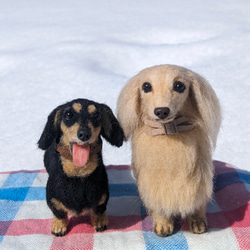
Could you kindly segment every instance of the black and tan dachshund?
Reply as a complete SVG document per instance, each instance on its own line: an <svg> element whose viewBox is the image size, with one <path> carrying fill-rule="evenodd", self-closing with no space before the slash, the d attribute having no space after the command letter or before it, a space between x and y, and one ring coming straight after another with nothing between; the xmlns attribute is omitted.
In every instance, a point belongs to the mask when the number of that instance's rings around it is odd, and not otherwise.
<svg viewBox="0 0 250 250"><path fill-rule="evenodd" d="M108 220L106 214L106 207L109 197L108 180L102 158L102 141L101 136L107 140L112 145L119 147L122 145L124 138L123 132L117 120L109 107L104 104L100 104L90 100L84 99L77 99L60 106L53 110L49 116L43 132L38 142L39 148L45 150L44 163L49 176L46 189L46 197L48 206L52 210L54 217L51 229L52 234L59 236L63 236L67 232L68 220L68 213L77 216L90 212L92 226L98 231L103 231L107 228Z"/></svg>

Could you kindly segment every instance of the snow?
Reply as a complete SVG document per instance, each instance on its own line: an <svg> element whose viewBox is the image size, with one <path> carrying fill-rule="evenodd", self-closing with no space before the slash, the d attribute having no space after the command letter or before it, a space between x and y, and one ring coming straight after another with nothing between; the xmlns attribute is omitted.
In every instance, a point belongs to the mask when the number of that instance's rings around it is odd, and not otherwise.
<svg viewBox="0 0 250 250"><path fill-rule="evenodd" d="M242 169L250 171L250 16L250 2L245 0L212 0L202 1L196 0L154 1L144 0L108 1L94 0L90 1L74 0L49 0L37 1L29 0L17 1L11 0L5 1L1 0L0 27L0 114L1 118L0 127L1 134L0 147L0 171L43 169L43 151L39 150L36 144L42 131L49 113L57 106L78 97L91 99L109 105L115 113L118 95L127 80L143 68L159 64L177 64L191 69L204 76L211 84L219 97L223 111L223 124L219 135L218 142L213 158L232 164ZM105 143L103 152L105 164L129 164L131 159L129 142L119 149Z"/></svg>

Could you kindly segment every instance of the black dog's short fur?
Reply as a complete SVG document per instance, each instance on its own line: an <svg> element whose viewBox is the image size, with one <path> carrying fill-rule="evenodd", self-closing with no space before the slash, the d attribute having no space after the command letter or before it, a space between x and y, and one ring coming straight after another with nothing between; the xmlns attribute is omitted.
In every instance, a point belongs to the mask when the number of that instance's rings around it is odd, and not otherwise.
<svg viewBox="0 0 250 250"><path fill-rule="evenodd" d="M52 111L48 118L46 125L38 143L40 149L46 150L44 157L44 163L49 176L46 189L46 195L47 203L54 215L54 219L52 223L51 232L57 236L62 236L67 232L68 219L67 214L70 213L76 216L83 214L90 211L92 226L98 231L102 231L106 229L108 221L105 211L109 196L108 183L107 176L103 162L101 150L102 142L101 136L107 140L112 145L119 147L122 145L124 138L123 132L117 120L111 110L107 105L101 104L85 99L77 99L58 107ZM90 153L88 162L83 167L76 167L72 160L72 146L75 142L80 145L90 145Z"/></svg>

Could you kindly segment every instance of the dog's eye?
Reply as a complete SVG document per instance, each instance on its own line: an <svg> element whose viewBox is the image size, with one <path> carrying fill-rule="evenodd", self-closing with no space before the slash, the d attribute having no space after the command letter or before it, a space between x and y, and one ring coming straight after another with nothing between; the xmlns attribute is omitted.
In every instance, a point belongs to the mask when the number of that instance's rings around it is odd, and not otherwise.
<svg viewBox="0 0 250 250"><path fill-rule="evenodd" d="M101 116L101 113L99 111L95 111L97 112L94 112L93 117L94 119L99 120L100 120Z"/></svg>
<svg viewBox="0 0 250 250"><path fill-rule="evenodd" d="M73 117L74 116L72 111L67 111L65 114L66 121L67 120L71 120Z"/></svg>
<svg viewBox="0 0 250 250"><path fill-rule="evenodd" d="M177 82L174 82L173 86L173 90L179 93L183 93L185 90L186 89L185 85L181 82L179 81L175 81Z"/></svg>
<svg viewBox="0 0 250 250"><path fill-rule="evenodd" d="M101 126L100 125L100 123L102 116L101 112L97 110L98 111L96 111L92 114L91 115L91 120L90 118L91 124L95 127Z"/></svg>
<svg viewBox="0 0 250 250"><path fill-rule="evenodd" d="M149 82L145 82L144 84L143 82L142 88L145 93L151 92L152 90L152 86Z"/></svg>

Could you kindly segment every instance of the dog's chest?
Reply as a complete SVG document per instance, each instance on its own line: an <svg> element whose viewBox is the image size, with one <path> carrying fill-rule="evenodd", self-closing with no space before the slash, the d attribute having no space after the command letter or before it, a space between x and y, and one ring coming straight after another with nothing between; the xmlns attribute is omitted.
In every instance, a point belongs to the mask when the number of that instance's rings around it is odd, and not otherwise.
<svg viewBox="0 0 250 250"><path fill-rule="evenodd" d="M187 136L188 132L184 134L168 135L170 136L163 135L159 135L153 136L149 135L144 131L137 131L134 135L132 139L132 146L133 156L136 158L141 158L140 160L144 159L148 162L152 161L162 163L162 161L175 161L175 159L186 158L191 158L195 148L196 143L190 138L192 137Z"/></svg>
<svg viewBox="0 0 250 250"><path fill-rule="evenodd" d="M52 197L63 204L63 206L69 210L75 211L76 214L81 214L85 210L95 206L99 199L100 193L97 186L90 182L79 178L66 178L62 180L53 180L53 179L48 181L48 192L52 191Z"/></svg>
<svg viewBox="0 0 250 250"><path fill-rule="evenodd" d="M144 173L159 181L164 179L163 183L173 183L173 181L179 184L183 182L187 182L188 178L194 167L196 163L197 156L196 143L193 143L190 137L186 136L178 135L168 136L164 135L154 136L147 135L146 133L138 133L132 140L132 157L134 168L135 175L143 172Z"/></svg>

